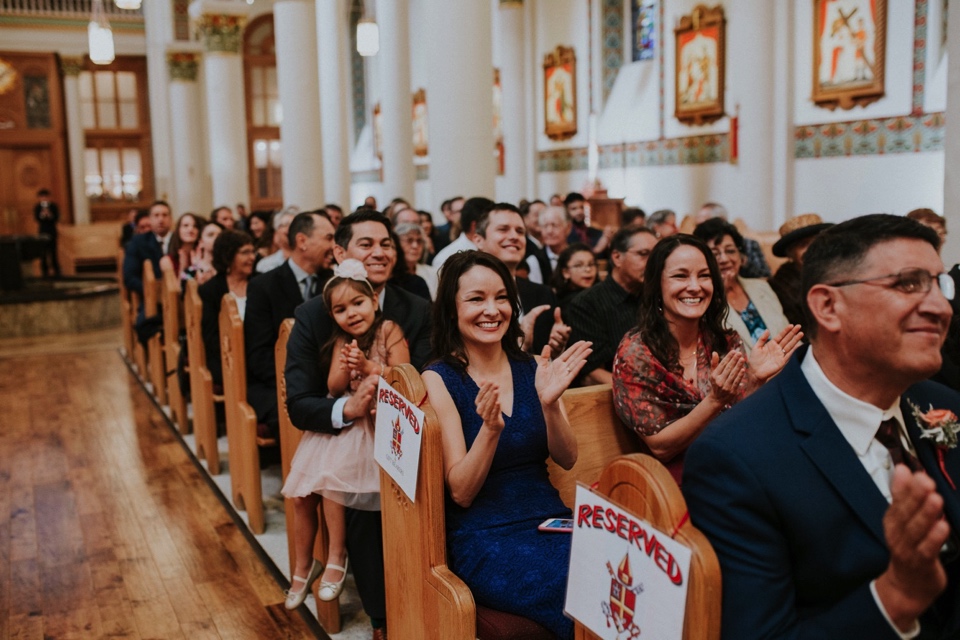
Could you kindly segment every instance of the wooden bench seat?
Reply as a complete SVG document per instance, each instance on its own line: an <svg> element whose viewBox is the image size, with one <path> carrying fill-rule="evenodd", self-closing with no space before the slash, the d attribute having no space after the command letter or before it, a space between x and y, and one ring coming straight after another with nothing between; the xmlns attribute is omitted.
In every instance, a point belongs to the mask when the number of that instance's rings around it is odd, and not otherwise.
<svg viewBox="0 0 960 640"><path fill-rule="evenodd" d="M427 399L421 378L411 365L402 365L387 372L386 379L401 393L424 410L426 420L421 433L421 456L415 503L411 503L388 475L381 470L382 515L385 534L384 541L388 626L393 637L441 637L454 640L532 638L543 631L526 619L477 607L468 587L446 566L444 480L440 426L437 415ZM719 639L720 591L719 563L704 536L685 518L686 506L679 489L664 466L647 455L631 453L639 447L634 435L621 424L614 411L610 384L566 391L564 400L571 424L577 433L578 461L568 472L549 462L550 479L567 505L573 507L577 482L598 483L597 491L635 515L666 531L673 531L681 522L676 538L694 550L684 633L685 640L715 640ZM575 629L578 640L597 637L577 624Z"/></svg>
<svg viewBox="0 0 960 640"><path fill-rule="evenodd" d="M153 392L160 405L167 405L165 367L162 338L160 331L147 340L147 355L148 377L153 386ZM159 314L160 310L160 283L156 278L151 261L146 259L143 264L143 273L142 277L144 296L144 318L150 318Z"/></svg>
<svg viewBox="0 0 960 640"><path fill-rule="evenodd" d="M183 324L182 318L181 285L179 278L171 263L163 261L161 265L161 293L164 334L165 377L169 403L174 420L180 432L186 434L191 432L186 400L181 390L177 367L180 360L180 335Z"/></svg>
<svg viewBox="0 0 960 640"><path fill-rule="evenodd" d="M184 297L184 314L187 337L188 360L190 373L190 390L195 440L195 450L197 458L206 460L208 472L212 475L219 475L220 469L215 402L223 402L222 396L215 396L213 392L213 380L212 375L206 365L206 355L201 329L203 306L198 291L198 283L194 280L188 280Z"/></svg>

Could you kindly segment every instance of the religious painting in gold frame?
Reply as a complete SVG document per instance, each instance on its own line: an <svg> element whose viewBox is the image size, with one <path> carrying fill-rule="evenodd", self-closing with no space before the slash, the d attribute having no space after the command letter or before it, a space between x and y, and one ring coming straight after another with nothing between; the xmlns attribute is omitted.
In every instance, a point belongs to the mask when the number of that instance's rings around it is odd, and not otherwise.
<svg viewBox="0 0 960 640"><path fill-rule="evenodd" d="M560 45L552 52L547 54L544 59L544 93L545 135L554 140L563 140L574 136L577 132L576 60L574 48Z"/></svg>
<svg viewBox="0 0 960 640"><path fill-rule="evenodd" d="M419 157L426 157L428 153L427 105L426 104L425 89L420 88L413 94L413 140L414 154Z"/></svg>
<svg viewBox="0 0 960 640"><path fill-rule="evenodd" d="M887 9L887 0L814 0L813 69L813 103L833 111L837 107L851 109L856 106L865 106L883 97L885 93L885 45Z"/></svg>
<svg viewBox="0 0 960 640"><path fill-rule="evenodd" d="M373 116L372 120L373 124L373 138L375 155L382 161L382 116L380 103L378 101L373 108Z"/></svg>
<svg viewBox="0 0 960 640"><path fill-rule="evenodd" d="M493 101L493 121L497 175L505 175L505 163L504 154L502 104L503 100L502 87L499 68L494 68Z"/></svg>
<svg viewBox="0 0 960 640"><path fill-rule="evenodd" d="M703 125L724 117L725 61L725 19L722 5L710 8L698 4L689 15L684 15L675 29L676 48L675 91L675 118L688 125Z"/></svg>

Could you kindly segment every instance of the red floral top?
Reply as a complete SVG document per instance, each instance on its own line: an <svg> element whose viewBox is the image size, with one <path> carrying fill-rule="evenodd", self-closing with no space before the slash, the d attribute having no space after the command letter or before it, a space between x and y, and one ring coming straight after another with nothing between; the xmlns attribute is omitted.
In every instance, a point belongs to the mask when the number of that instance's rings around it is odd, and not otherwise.
<svg viewBox="0 0 960 640"><path fill-rule="evenodd" d="M643 340L638 329L633 329L625 335L618 348L613 367L613 396L615 409L623 423L641 436L656 434L675 421L687 415L710 392L711 356L712 350L706 346L701 334L697 347L697 377L695 385L685 379L681 368L676 365L669 368L657 359ZM669 461L663 461L679 483L682 464L682 454ZM744 353L742 341L734 332L728 337L728 350L737 349ZM747 395L748 390L745 384L737 397L738 401Z"/></svg>

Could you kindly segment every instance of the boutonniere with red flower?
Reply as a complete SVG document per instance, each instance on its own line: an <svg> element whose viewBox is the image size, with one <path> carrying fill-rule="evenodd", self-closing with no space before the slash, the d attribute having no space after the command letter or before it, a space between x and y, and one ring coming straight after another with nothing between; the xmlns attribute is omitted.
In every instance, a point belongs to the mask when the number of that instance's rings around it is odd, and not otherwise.
<svg viewBox="0 0 960 640"><path fill-rule="evenodd" d="M914 417L917 422L921 432L921 438L932 440L936 448L939 465L944 476L952 488L956 491L956 486L948 474L945 468L944 456L946 451L957 447L960 433L960 420L954 412L946 409L934 409L932 405L925 413L918 407L908 400Z"/></svg>

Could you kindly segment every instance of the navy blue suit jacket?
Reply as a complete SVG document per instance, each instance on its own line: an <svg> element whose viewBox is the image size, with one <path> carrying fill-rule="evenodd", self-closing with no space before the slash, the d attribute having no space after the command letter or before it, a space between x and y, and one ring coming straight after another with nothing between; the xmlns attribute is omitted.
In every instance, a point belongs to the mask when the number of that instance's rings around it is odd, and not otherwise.
<svg viewBox="0 0 960 640"><path fill-rule="evenodd" d="M876 605L868 585L885 570L890 560L881 521L889 505L807 382L799 366L807 348L796 353L783 372L754 394L712 422L686 453L683 486L693 524L706 534L719 557L723 582L722 637L726 639L779 638L797 640L898 639ZM960 497L940 472L934 446L920 435L907 400L926 410L931 405L960 413L960 395L938 384L925 381L910 388L903 397L901 406L911 439L921 461L944 498L946 516L954 531L960 527ZM957 581L960 576L960 560L947 565L949 586L937 602L921 619L921 638L956 638L960 633ZM952 450L945 455L947 473L960 483L960 451Z"/></svg>
<svg viewBox="0 0 960 640"><path fill-rule="evenodd" d="M153 232L135 235L126 246L123 265L123 273L124 283L127 289L143 296L142 271L144 261L149 259L153 265L156 278L161 278L159 263L163 255L163 248Z"/></svg>

